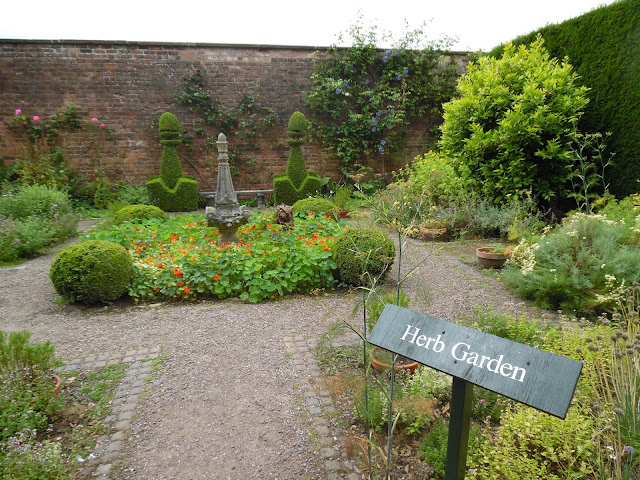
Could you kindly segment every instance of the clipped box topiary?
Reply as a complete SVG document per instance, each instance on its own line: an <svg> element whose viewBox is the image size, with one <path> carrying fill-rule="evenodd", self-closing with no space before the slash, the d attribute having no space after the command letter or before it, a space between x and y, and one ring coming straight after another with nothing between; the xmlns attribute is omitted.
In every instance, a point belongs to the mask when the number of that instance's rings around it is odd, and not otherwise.
<svg viewBox="0 0 640 480"><path fill-rule="evenodd" d="M334 218L338 218L339 209L334 203L326 199L312 197L299 200L292 205L294 213L301 213L305 214L311 211L318 214L332 215Z"/></svg>
<svg viewBox="0 0 640 480"><path fill-rule="evenodd" d="M371 228L353 228L338 236L332 249L332 257L337 266L333 274L338 281L348 285L359 286L371 286L374 279L382 280L386 275L395 258L395 245L384 233L379 230Z"/></svg>
<svg viewBox="0 0 640 480"><path fill-rule="evenodd" d="M117 243L100 240L90 240L67 248L60 252L52 264L50 271L50 277L57 293L66 300L72 303L82 303L86 304L107 303L114 301L121 297L125 292L133 270L133 260L127 249Z"/></svg>
<svg viewBox="0 0 640 480"><path fill-rule="evenodd" d="M151 205L127 205L116 212L113 223L117 225L125 221L135 219L141 220L145 219L154 218L161 220L165 220L167 216L165 212L158 207Z"/></svg>

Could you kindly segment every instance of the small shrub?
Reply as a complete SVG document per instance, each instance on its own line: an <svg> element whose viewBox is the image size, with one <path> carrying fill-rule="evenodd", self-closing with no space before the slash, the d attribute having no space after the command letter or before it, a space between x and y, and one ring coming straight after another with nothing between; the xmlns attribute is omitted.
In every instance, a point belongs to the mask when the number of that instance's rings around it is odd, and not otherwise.
<svg viewBox="0 0 640 480"><path fill-rule="evenodd" d="M593 316L593 312L615 306L623 287L640 280L640 249L626 244L630 230L624 223L612 221L601 215L576 214L566 219L561 226L541 238L532 245L524 241L512 251L513 261L509 262L502 275L505 284L521 296L534 300L542 308L559 309L579 315Z"/></svg>
<svg viewBox="0 0 640 480"><path fill-rule="evenodd" d="M114 217L113 224L118 225L127 220L140 220L154 218L161 220L166 220L166 213L158 207L151 205L129 205L118 210Z"/></svg>
<svg viewBox="0 0 640 480"><path fill-rule="evenodd" d="M372 228L354 228L342 234L336 240L332 252L332 256L337 266L334 273L338 281L348 285L358 286L371 285L374 279L383 279L395 258L395 245L383 232Z"/></svg>
<svg viewBox="0 0 640 480"><path fill-rule="evenodd" d="M0 197L0 215L20 220L35 216L42 218L56 218L68 214L72 211L70 198L66 193L51 187L35 185L20 188L12 195L4 196Z"/></svg>
<svg viewBox="0 0 640 480"><path fill-rule="evenodd" d="M293 213L307 214L309 211L319 214L333 215L336 219L338 207L332 202L323 198L311 197L309 198L303 199L296 201L293 205Z"/></svg>
<svg viewBox="0 0 640 480"><path fill-rule="evenodd" d="M592 438L594 425L592 419L574 407L568 414L564 421L525 406L519 405L504 413L495 439L484 443L475 454L470 454L468 478L473 479L499 478L506 480L531 480L548 479L552 480L596 478L592 462L595 456L595 449Z"/></svg>
<svg viewBox="0 0 640 480"><path fill-rule="evenodd" d="M111 302L120 298L128 286L132 272L133 264L132 258L126 248L112 242L95 240L68 247L58 255L51 266L50 277L57 292L67 301L90 304Z"/></svg>
<svg viewBox="0 0 640 480"><path fill-rule="evenodd" d="M424 460L433 468L437 478L443 478L445 473L446 460L448 440L449 423L442 419L434 424L432 429L425 435L420 446L420 452ZM469 434L469 440L468 453L470 454L476 450L481 443L480 430L477 425L472 425Z"/></svg>

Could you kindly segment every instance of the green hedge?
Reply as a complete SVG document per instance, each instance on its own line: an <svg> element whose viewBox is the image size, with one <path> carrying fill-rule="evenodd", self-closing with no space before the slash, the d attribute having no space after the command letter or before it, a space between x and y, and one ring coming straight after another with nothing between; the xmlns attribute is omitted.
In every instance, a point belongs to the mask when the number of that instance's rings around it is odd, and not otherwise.
<svg viewBox="0 0 640 480"><path fill-rule="evenodd" d="M638 191L637 180L640 176L640 159L638 155L640 148L640 71L640 40L638 29L640 22L640 0L620 0L613 4L595 9L583 15L555 25L549 25L529 34L521 36L512 41L516 45L532 43L538 34L543 35L545 46L552 56L563 58L567 56L581 78L579 82L591 89L587 94L590 100L580 121L580 128L586 132L612 132L608 142L608 151L615 152L614 165L604 173L611 183L610 191L619 198ZM505 46L499 46L488 53L492 56L501 56Z"/></svg>

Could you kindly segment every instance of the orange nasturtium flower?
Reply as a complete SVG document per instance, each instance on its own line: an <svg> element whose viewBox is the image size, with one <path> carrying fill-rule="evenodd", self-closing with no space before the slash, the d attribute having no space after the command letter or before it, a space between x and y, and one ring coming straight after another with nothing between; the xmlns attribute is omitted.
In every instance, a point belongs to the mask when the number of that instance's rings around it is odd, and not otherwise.
<svg viewBox="0 0 640 480"><path fill-rule="evenodd" d="M183 275L183 274L178 268L174 268L173 273L178 277L182 277Z"/></svg>
<svg viewBox="0 0 640 480"><path fill-rule="evenodd" d="M185 287L184 289L184 293L186 294L190 293L190 289L189 287Z"/></svg>
<svg viewBox="0 0 640 480"><path fill-rule="evenodd" d="M214 278L215 281L218 281L220 278L219 274L218 276L217 274Z"/></svg>

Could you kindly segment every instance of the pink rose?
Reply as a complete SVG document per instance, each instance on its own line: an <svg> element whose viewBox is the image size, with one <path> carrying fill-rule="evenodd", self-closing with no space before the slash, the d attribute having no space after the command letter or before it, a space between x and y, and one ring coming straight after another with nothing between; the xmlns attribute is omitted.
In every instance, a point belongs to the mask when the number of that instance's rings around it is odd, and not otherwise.
<svg viewBox="0 0 640 480"><path fill-rule="evenodd" d="M106 125L104 124L100 124L100 128L104 129L105 127L106 129Z"/></svg>
<svg viewBox="0 0 640 480"><path fill-rule="evenodd" d="M38 116L33 116L33 121L39 121L40 119L40 117Z"/></svg>
<svg viewBox="0 0 640 480"><path fill-rule="evenodd" d="M98 119L95 117L93 117L92 120L92 122L96 123L97 121L98 123Z"/></svg>
<svg viewBox="0 0 640 480"><path fill-rule="evenodd" d="M20 115L22 113L20 109L16 109L15 111L15 115Z"/></svg>

